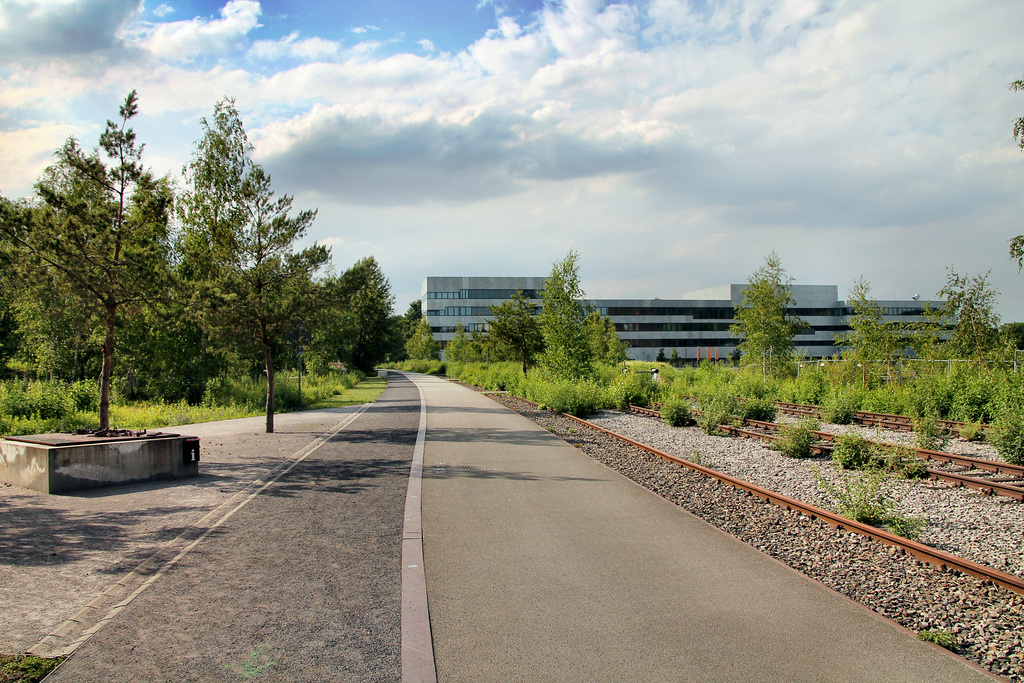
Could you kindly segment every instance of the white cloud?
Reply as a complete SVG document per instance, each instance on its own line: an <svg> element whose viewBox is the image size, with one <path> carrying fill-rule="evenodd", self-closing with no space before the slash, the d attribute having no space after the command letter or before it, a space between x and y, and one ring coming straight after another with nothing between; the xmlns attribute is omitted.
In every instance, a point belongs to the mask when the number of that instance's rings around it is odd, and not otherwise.
<svg viewBox="0 0 1024 683"><path fill-rule="evenodd" d="M175 9L171 6L165 3L162 3L153 10L153 14L158 17L162 17L166 16L175 12Z"/></svg>
<svg viewBox="0 0 1024 683"><path fill-rule="evenodd" d="M293 32L287 36L278 40L263 40L255 41L250 49L249 54L256 58L264 60L274 60L285 58L297 59L303 61L314 61L336 58L342 51L342 44L317 37L307 38L299 38L299 32Z"/></svg>
<svg viewBox="0 0 1024 683"><path fill-rule="evenodd" d="M262 11L259 3L255 0L229 0L221 10L219 19L200 17L188 20L155 24L149 23L138 23L125 36L141 46L156 57L170 61L186 61L202 54L221 53L236 45L238 40L260 25L258 21Z"/></svg>
<svg viewBox="0 0 1024 683"><path fill-rule="evenodd" d="M372 245L351 231L333 235L347 248L388 248L397 262L439 273L474 268L543 274L572 245L615 287L635 289L622 295L666 295L644 287L662 281L678 292L743 278L775 247L800 281L842 279L889 277L893 289L931 276L895 274L903 253L923 254L942 277L942 262L961 260L966 270L1006 261L1006 237L1019 233L1024 160L1011 139L1012 120L1024 111L1024 96L1005 90L1021 74L1017 30L1024 18L1021 3L956 0L940 3L819 0L723 0L705 3L665 0L622 3L582 0L546 3L534 16L514 18L495 2L496 27L462 50L438 51L430 35L412 45L364 40L377 26L349 28L362 41L351 45L295 31L270 40L250 40L260 16L258 3L232 0L216 19L138 25L128 35L151 56L106 67L102 77L26 67L0 81L0 106L23 113L46 107L71 114L92 88L119 96L138 86L145 113L176 112L190 123L182 157L197 134L194 124L223 94L236 96L258 155L285 192L302 192L339 226L357 215L374 234ZM463 234L477 235L487 225L487 260L449 245L435 249L428 237L443 228L459 245ZM831 272L810 262L841 248L847 258ZM985 233L964 250L964 225ZM737 250L738 261L726 263L725 244ZM39 159L28 147L19 147L18 158ZM1016 272L999 275L1005 292ZM206 55L202 68L182 59Z"/></svg>

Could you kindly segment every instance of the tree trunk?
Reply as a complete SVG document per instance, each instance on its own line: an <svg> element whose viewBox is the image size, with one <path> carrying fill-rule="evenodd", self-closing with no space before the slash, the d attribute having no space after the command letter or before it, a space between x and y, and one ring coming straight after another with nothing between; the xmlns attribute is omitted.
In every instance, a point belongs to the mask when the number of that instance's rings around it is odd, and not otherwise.
<svg viewBox="0 0 1024 683"><path fill-rule="evenodd" d="M109 430L109 407L112 359L114 347L114 338L116 315L116 306L108 306L106 313L106 328L105 341L103 347L103 355L101 377L99 413L99 430Z"/></svg>
<svg viewBox="0 0 1024 683"><path fill-rule="evenodd" d="M274 370L271 355L271 349L268 341L264 341L263 346L264 346L265 366L267 378L266 419L266 433L274 433Z"/></svg>

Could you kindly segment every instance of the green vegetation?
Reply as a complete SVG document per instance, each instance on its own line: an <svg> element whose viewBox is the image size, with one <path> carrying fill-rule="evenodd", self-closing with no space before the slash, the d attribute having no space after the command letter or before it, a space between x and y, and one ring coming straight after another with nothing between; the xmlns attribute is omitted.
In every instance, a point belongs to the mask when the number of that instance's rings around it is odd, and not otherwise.
<svg viewBox="0 0 1024 683"><path fill-rule="evenodd" d="M693 419L690 404L687 400L672 396L667 399L661 407L660 411L663 421L670 426L677 427L686 426L693 423Z"/></svg>
<svg viewBox="0 0 1024 683"><path fill-rule="evenodd" d="M36 683L40 681L62 662L66 657L50 659L42 658L31 655L8 655L0 654L0 683Z"/></svg>
<svg viewBox="0 0 1024 683"><path fill-rule="evenodd" d="M918 638L924 641L933 643L948 650L956 651L956 640L952 633L945 631L939 631L923 630L918 633Z"/></svg>
<svg viewBox="0 0 1024 683"><path fill-rule="evenodd" d="M412 318L392 315L390 285L373 257L364 258L338 276L330 269L328 249L321 245L301 247L317 211L292 211L292 197L274 195L269 173L252 161L252 148L232 99L222 98L209 118L202 119L193 155L180 180L154 177L142 164L143 146L129 125L140 111L134 90L122 102L117 121L108 121L93 152L69 137L37 181L32 197L14 201L0 196L0 430L7 434L79 428L148 427L253 414L258 398L270 433L275 412L311 405L336 405L358 379L344 370L368 372L381 360L402 361ZM302 398L297 389L302 370Z"/></svg>
<svg viewBox="0 0 1024 683"><path fill-rule="evenodd" d="M778 439L772 443L772 447L789 457L805 459L814 456L813 450L818 441L818 437L813 432L821 428L817 421L804 418L795 426L784 426Z"/></svg>
<svg viewBox="0 0 1024 683"><path fill-rule="evenodd" d="M98 425L95 408L98 392L94 384L81 383L8 381L0 384L0 436L46 433L85 428L95 429ZM221 380L208 384L206 395L201 403L123 400L115 391L110 409L111 421L125 429L150 429L194 423L263 415L266 390L266 382L248 378L234 381ZM386 386L385 380L375 377L365 378L361 373L332 371L322 375L303 375L301 402L298 395L297 376L294 372L281 375L276 389L279 411L288 411L346 406L373 401Z"/></svg>
<svg viewBox="0 0 1024 683"><path fill-rule="evenodd" d="M586 296L580 287L578 269L579 254L571 250L562 261L556 261L541 293L542 309L539 319L545 346L541 364L554 376L569 381L590 379L594 371L593 349L586 325L589 313L579 301Z"/></svg>
<svg viewBox="0 0 1024 683"><path fill-rule="evenodd" d="M793 301L790 286L792 280L787 275L777 254L773 252L765 259L765 264L749 278L748 285L743 291L743 304L735 308L736 324L731 327L732 334L741 338L738 348L745 361L761 364L763 378L774 377L782 373L794 356L792 342L794 335L806 326L803 321L788 314L787 309Z"/></svg>
<svg viewBox="0 0 1024 683"><path fill-rule="evenodd" d="M893 533L909 539L918 538L926 523L923 519L903 516L896 511L897 501L891 497L891 482L883 471L876 469L863 470L850 473L839 471L835 481L828 481L816 468L814 474L818 486L832 498L837 512L847 518L870 525L884 527Z"/></svg>

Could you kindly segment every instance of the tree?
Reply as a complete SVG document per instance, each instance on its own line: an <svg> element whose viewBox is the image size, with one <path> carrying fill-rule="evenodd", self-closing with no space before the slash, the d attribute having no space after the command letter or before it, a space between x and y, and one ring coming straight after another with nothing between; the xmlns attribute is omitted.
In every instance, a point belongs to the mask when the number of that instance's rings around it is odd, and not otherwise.
<svg viewBox="0 0 1024 683"><path fill-rule="evenodd" d="M590 312L587 319L587 330L590 340L593 357L597 362L613 365L624 362L628 357L626 351L627 345L619 339L613 321L607 316L601 316L597 310ZM664 361L663 349L659 354Z"/></svg>
<svg viewBox="0 0 1024 683"><path fill-rule="evenodd" d="M539 317L546 348L542 363L556 375L564 379L577 379L591 376L593 372L593 352L585 324L589 313L580 300L586 297L579 284L578 268L579 254L571 250L562 261L556 261L541 293L542 311Z"/></svg>
<svg viewBox="0 0 1024 683"><path fill-rule="evenodd" d="M350 342L343 359L354 367L369 374L375 365L386 358L391 332L390 317L393 311L394 300L388 280L373 257L369 256L359 261L343 274L341 281L343 295L342 304L345 318L348 324Z"/></svg>
<svg viewBox="0 0 1024 683"><path fill-rule="evenodd" d="M901 354L907 345L907 341L898 324L884 321L882 308L875 299L870 296L870 285L862 278L858 278L848 294L848 302L853 309L853 314L849 319L850 332L835 336L837 346L852 347L854 359L864 362L885 362L887 371L891 375L891 363Z"/></svg>
<svg viewBox="0 0 1024 683"><path fill-rule="evenodd" d="M1024 269L1024 235L1019 235L1011 239L1010 248L1010 256L1018 262L1019 271ZM1024 151L1024 117L1020 117L1014 122L1013 133L1015 141L1017 141L1020 148ZM1024 91L1024 77L1011 83L1008 87L1013 91Z"/></svg>
<svg viewBox="0 0 1024 683"><path fill-rule="evenodd" d="M224 99L216 104L212 119L201 119L203 134L184 173L187 188L181 199L183 270L195 292L194 300L202 307L205 328L229 342L249 341L261 350L267 381L266 410L266 432L274 432L274 346L296 322L313 311L318 288L312 277L329 261L329 250L318 244L296 252L295 247L315 218L316 212L306 210L291 217L293 198L287 195L275 199L269 174L251 159L252 150L233 100Z"/></svg>
<svg viewBox="0 0 1024 683"><path fill-rule="evenodd" d="M111 376L117 325L123 312L139 310L144 303L168 296L170 282L168 224L173 198L169 180L155 178L140 162L144 146L136 144L136 135L127 123L138 114L138 97L133 89L119 109L120 122L108 120L97 150L87 153L70 137L56 154L56 163L47 169L36 185L37 204L16 206L4 201L0 223L5 234L21 255L22 281L58 297L67 295L88 317L91 326L102 328L103 343L99 413L99 430L108 430Z"/></svg>
<svg viewBox="0 0 1024 683"><path fill-rule="evenodd" d="M773 251L765 260L765 264L751 275L743 292L742 305L734 307L736 323L729 328L733 335L741 338L738 349L744 357L761 361L764 378L775 376L792 360L794 352L792 344L793 336L807 325L802 320L788 314L788 307L793 301L790 287L792 280L787 275L777 254Z"/></svg>
<svg viewBox="0 0 1024 683"><path fill-rule="evenodd" d="M440 344L434 338L429 324L425 318L421 318L413 334L406 343L406 351L409 358L415 360L440 360Z"/></svg>
<svg viewBox="0 0 1024 683"><path fill-rule="evenodd" d="M489 323L488 343L499 351L499 357L502 349L507 350L510 357L521 363L524 374L544 348L544 338L540 328L540 324L535 315L536 305L530 301L521 289L517 288L516 293L508 300L497 306L489 306L489 310L494 318Z"/></svg>
<svg viewBox="0 0 1024 683"><path fill-rule="evenodd" d="M471 346L472 343L463 325L460 321L456 326L456 330L454 338L449 341L445 349L445 357L446 361L461 362L469 361L473 354Z"/></svg>
<svg viewBox="0 0 1024 683"><path fill-rule="evenodd" d="M951 337L947 345L957 357L975 359L981 367L1001 345L999 330L1000 317L994 312L998 293L988 281L989 272L976 277L960 276L950 267L947 277L947 283L938 294L946 298L944 314L955 322Z"/></svg>

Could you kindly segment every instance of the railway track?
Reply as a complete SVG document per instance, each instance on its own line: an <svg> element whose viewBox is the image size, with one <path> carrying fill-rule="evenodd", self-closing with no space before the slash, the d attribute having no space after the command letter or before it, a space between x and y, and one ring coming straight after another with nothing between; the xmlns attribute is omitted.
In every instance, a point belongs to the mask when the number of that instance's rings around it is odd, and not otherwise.
<svg viewBox="0 0 1024 683"><path fill-rule="evenodd" d="M909 432L914 431L914 421L910 416L860 411L854 411L852 420L856 424ZM776 410L785 414L804 417L822 417L820 406L776 401L774 403ZM965 426L965 422L937 419L935 421L937 427L953 435L959 435L961 428ZM982 430L986 429L987 425L982 425Z"/></svg>
<svg viewBox="0 0 1024 683"><path fill-rule="evenodd" d="M1024 502L1024 467L996 461L924 449L909 449L913 455L928 462L940 464L940 467L926 467L926 474L931 479L943 481L957 487L966 487L989 494L1003 496ZM745 420L744 426L720 425L721 430L736 436L759 439L768 442L774 441L782 426L776 423L753 420ZM826 455L831 449L830 444L836 439L836 435L827 432L811 431L822 443L811 447L816 455ZM660 418L660 411L636 406L629 406L632 412ZM876 442L871 443L884 448L889 446Z"/></svg>

